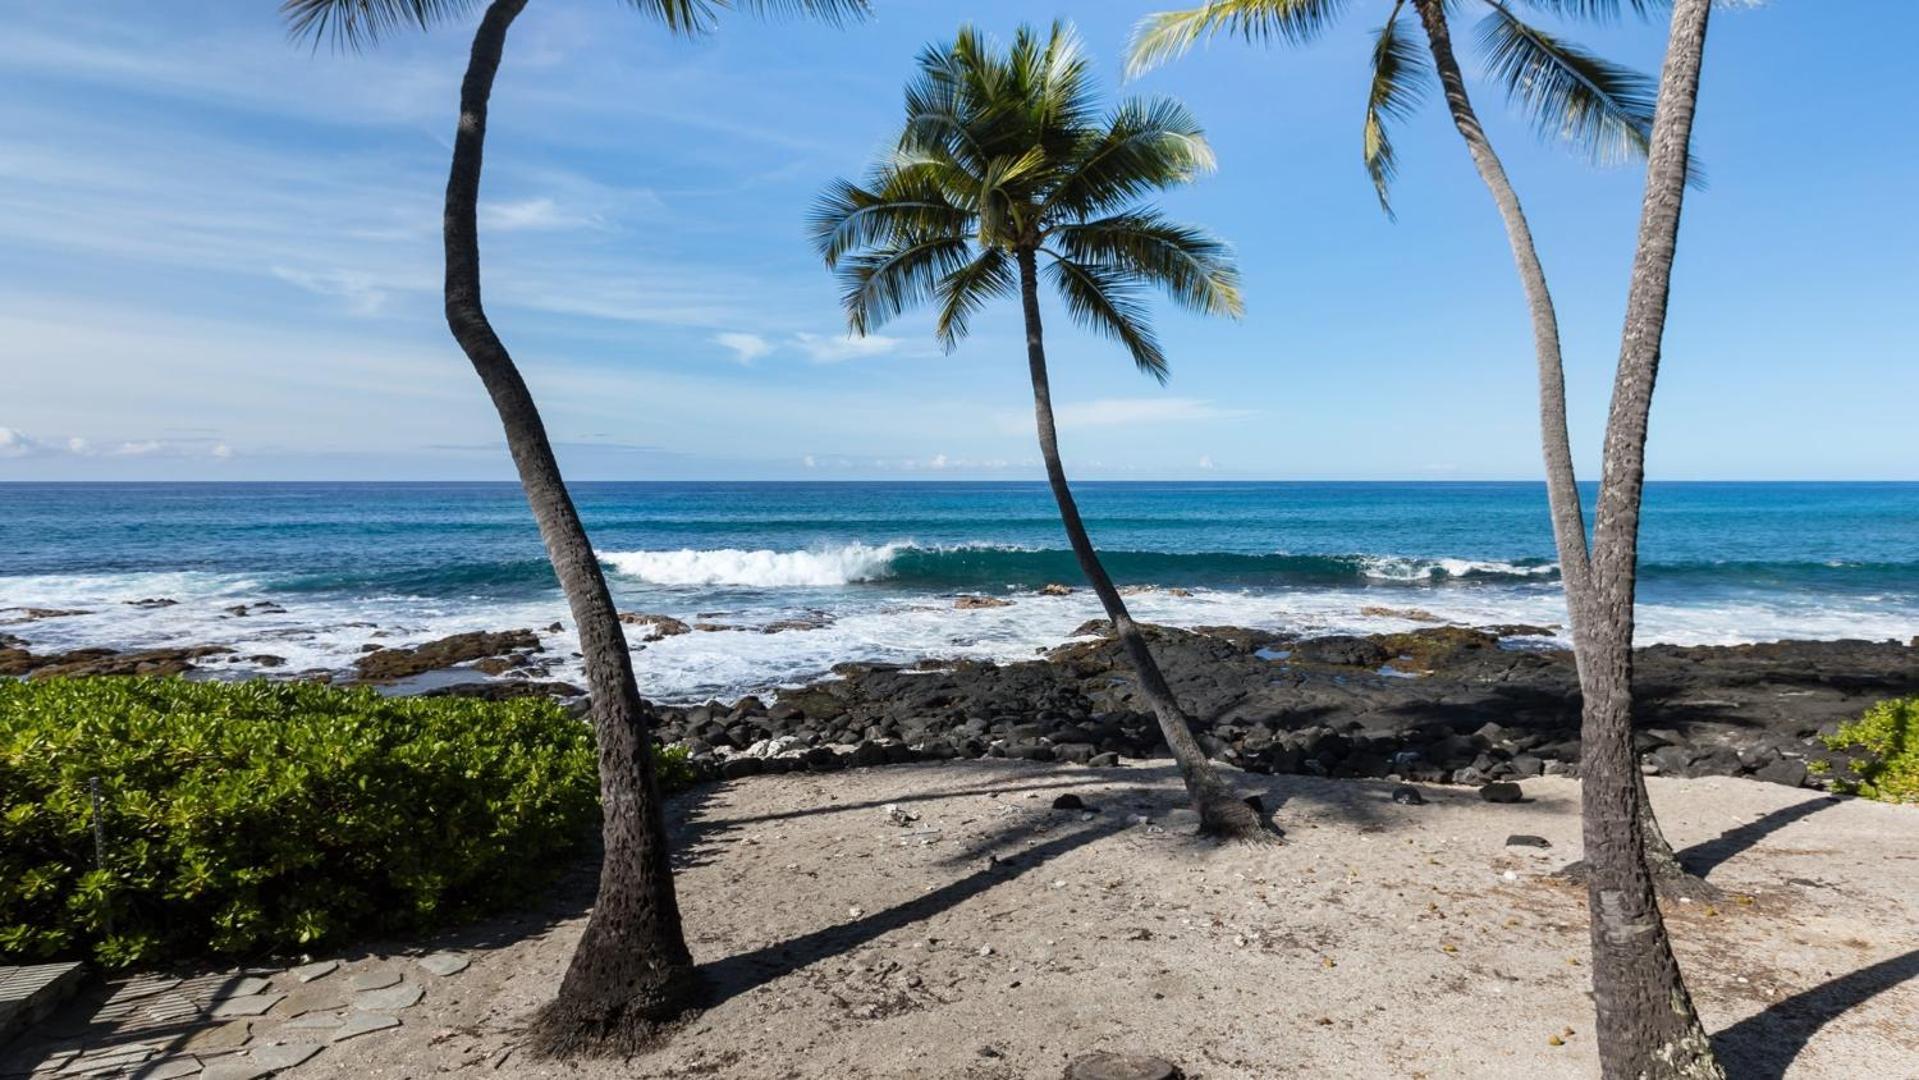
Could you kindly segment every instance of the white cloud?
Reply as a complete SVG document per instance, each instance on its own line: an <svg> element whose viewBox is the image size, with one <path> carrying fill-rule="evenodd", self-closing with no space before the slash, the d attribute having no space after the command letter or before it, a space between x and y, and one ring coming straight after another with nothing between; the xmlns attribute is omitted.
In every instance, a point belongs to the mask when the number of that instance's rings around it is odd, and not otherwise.
<svg viewBox="0 0 1919 1080"><path fill-rule="evenodd" d="M0 427L0 457L18 458L28 456L42 450L41 444L23 432L7 427Z"/></svg>
<svg viewBox="0 0 1919 1080"><path fill-rule="evenodd" d="M377 314L386 303L389 293L375 283L371 276L353 271L339 270L312 272L276 265L272 270L273 276L317 295L344 299L353 314L367 316Z"/></svg>
<svg viewBox="0 0 1919 1080"><path fill-rule="evenodd" d="M213 446L210 451L211 456L217 459L224 460L230 459L233 455L232 449L226 443L218 443Z"/></svg>
<svg viewBox="0 0 1919 1080"><path fill-rule="evenodd" d="M714 335L711 341L733 351L735 360L744 365L749 364L771 352L774 346L764 337L752 333L728 331Z"/></svg>
<svg viewBox="0 0 1919 1080"><path fill-rule="evenodd" d="M483 229L497 231L554 230L585 227L599 224L593 217L563 210L551 197L534 197L517 201L484 203L479 207L480 223Z"/></svg>
<svg viewBox="0 0 1919 1080"><path fill-rule="evenodd" d="M1210 455L1201 455L1198 460L1197 467L1202 470L1212 471L1216 468L1214 460Z"/></svg>
<svg viewBox="0 0 1919 1080"><path fill-rule="evenodd" d="M880 335L852 336L830 336L798 331L793 336L793 343L815 363L833 363L885 355L902 345L901 339Z"/></svg>
<svg viewBox="0 0 1919 1080"><path fill-rule="evenodd" d="M1223 408L1201 399L1164 397L1147 398L1111 398L1069 403L1055 408L1056 425L1063 430L1119 426L1145 426L1240 418L1248 415L1248 411ZM999 418L1002 428L1010 432L1024 431L1032 425L1031 414L1023 411L1003 413Z"/></svg>

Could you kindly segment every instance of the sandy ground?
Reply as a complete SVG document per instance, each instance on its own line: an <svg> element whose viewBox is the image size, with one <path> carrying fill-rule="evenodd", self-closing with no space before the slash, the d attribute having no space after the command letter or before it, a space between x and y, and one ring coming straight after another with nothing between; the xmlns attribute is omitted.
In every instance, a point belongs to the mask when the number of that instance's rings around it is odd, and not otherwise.
<svg viewBox="0 0 1919 1080"><path fill-rule="evenodd" d="M550 912L518 916L427 945L467 950L474 962L404 1013L404 1027L333 1045L286 1076L376 1078L474 1076L601 1078L1055 1078L1069 1059L1098 1049L1158 1053L1202 1080L1285 1077L1596 1077L1583 895L1547 875L1580 854L1576 782L1550 778L1526 781L1524 804L1487 805L1468 789L1425 787L1426 806L1395 805L1387 783L1245 776L1290 833L1284 847L1219 846L1191 838L1170 767L1105 770L982 761L749 779L693 792L675 802L686 935L721 999L659 1052L627 1061L543 1064L518 1051L518 1024L554 990L583 922L584 872L557 892ZM1673 842L1727 894L1723 902L1674 905L1668 919L1696 999L1734 1077L1919 1079L1919 811L1734 779L1651 780L1650 789ZM351 956L348 971L399 963L398 951ZM1052 809L1063 793L1078 794L1096 813ZM1507 845L1513 833L1545 837L1550 850ZM918 817L900 825L887 803ZM272 1041L270 1016L254 1032Z"/></svg>

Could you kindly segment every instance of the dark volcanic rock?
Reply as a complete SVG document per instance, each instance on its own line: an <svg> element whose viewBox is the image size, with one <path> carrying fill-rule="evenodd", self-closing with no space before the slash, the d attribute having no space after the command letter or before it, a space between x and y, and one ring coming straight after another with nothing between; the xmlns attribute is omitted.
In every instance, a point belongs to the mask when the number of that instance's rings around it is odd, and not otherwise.
<svg viewBox="0 0 1919 1080"><path fill-rule="evenodd" d="M219 646L180 647L122 652L101 648L86 648L55 655L34 657L22 650L0 650L0 674L24 674L34 678L138 675L149 676L179 675L196 669L194 661L210 656L230 654L232 650Z"/></svg>
<svg viewBox="0 0 1919 1080"><path fill-rule="evenodd" d="M410 648L384 649L361 656L354 664L360 678L369 681L389 681L449 667L459 664L519 651L538 652L542 647L535 632L523 629L500 632L477 631L455 635Z"/></svg>
<svg viewBox="0 0 1919 1080"><path fill-rule="evenodd" d="M1495 803L1517 803L1523 801L1523 790L1518 783L1503 781L1497 781L1483 785L1479 790L1479 795L1485 801Z"/></svg>

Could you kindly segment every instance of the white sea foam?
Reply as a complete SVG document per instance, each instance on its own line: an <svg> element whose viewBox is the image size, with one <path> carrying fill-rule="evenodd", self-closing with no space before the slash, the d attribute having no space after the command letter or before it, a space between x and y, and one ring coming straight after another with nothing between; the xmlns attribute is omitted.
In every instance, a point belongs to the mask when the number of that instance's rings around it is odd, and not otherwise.
<svg viewBox="0 0 1919 1080"><path fill-rule="evenodd" d="M619 574L655 585L688 586L827 587L888 577L892 560L904 545L891 543L874 546L854 542L839 548L805 551L723 549L658 551L598 552L600 560Z"/></svg>
<svg viewBox="0 0 1919 1080"><path fill-rule="evenodd" d="M1557 564L1524 565L1494 560L1473 560L1457 558L1420 558L1397 556L1366 556L1361 559L1362 573L1368 578L1387 581L1421 581L1444 577L1461 578L1476 575L1493 575L1527 577L1549 577L1557 572Z"/></svg>

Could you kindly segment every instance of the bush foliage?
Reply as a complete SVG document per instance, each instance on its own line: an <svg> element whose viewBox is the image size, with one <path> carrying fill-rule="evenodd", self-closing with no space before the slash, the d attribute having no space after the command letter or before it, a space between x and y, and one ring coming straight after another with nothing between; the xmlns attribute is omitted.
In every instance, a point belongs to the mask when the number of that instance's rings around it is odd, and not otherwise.
<svg viewBox="0 0 1919 1080"><path fill-rule="evenodd" d="M1881 702L1867 710L1860 719L1841 726L1826 742L1830 749L1864 751L1866 756L1853 762L1852 769L1858 779L1839 782L1841 789L1849 793L1894 803L1919 803L1919 696Z"/></svg>
<svg viewBox="0 0 1919 1080"><path fill-rule="evenodd" d="M111 968L185 954L303 950L356 935L418 929L463 918L523 896L584 841L597 816L598 784L590 729L547 699L382 698L370 690L341 690L301 683L195 683L174 679L0 680L0 960L86 955ZM98 787L103 860L96 864L94 788Z"/></svg>

